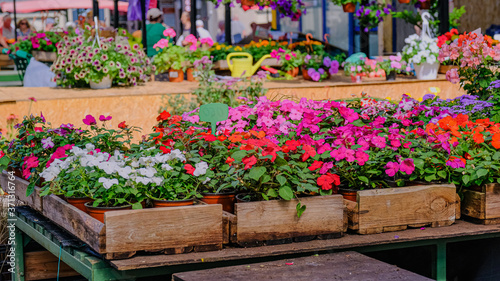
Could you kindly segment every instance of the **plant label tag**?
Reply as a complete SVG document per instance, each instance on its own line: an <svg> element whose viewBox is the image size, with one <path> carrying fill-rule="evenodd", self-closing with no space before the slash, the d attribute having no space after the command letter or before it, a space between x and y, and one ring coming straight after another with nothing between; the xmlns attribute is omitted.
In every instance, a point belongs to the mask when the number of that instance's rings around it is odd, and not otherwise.
<svg viewBox="0 0 500 281"><path fill-rule="evenodd" d="M210 122L212 126L212 134L215 135L216 127L216 123L219 122L227 120L229 111L228 109L228 105L220 103L213 103L211 104L207 104L200 106L199 114L200 120L201 121L206 122Z"/></svg>
<svg viewBox="0 0 500 281"><path fill-rule="evenodd" d="M169 72L169 76L172 78L178 78L179 76L178 72Z"/></svg>

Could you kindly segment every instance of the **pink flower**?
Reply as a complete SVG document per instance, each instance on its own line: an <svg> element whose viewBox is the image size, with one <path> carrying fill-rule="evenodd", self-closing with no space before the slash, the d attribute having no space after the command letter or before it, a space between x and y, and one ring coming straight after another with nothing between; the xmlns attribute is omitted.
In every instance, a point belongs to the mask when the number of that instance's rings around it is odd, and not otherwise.
<svg viewBox="0 0 500 281"><path fill-rule="evenodd" d="M212 47L214 43L212 39L208 37L206 38L201 38L200 41L201 44L205 44L211 47L211 45Z"/></svg>
<svg viewBox="0 0 500 281"><path fill-rule="evenodd" d="M286 54L285 56L285 60L288 61L292 58L291 57L290 54Z"/></svg>
<svg viewBox="0 0 500 281"><path fill-rule="evenodd" d="M176 31L175 33L174 29L170 28L165 30L164 29L163 35L167 37L171 37L171 38L176 36Z"/></svg>
<svg viewBox="0 0 500 281"><path fill-rule="evenodd" d="M455 84L459 82L460 82L460 78L457 69L450 69L452 70L448 70L446 74L446 79L452 83Z"/></svg>
<svg viewBox="0 0 500 281"><path fill-rule="evenodd" d="M323 175L327 173L333 166L333 162L325 162L321 168L319 172L319 173Z"/></svg>
<svg viewBox="0 0 500 281"><path fill-rule="evenodd" d="M32 97L29 97L28 99L34 102L37 102L36 98Z"/></svg>
<svg viewBox="0 0 500 281"><path fill-rule="evenodd" d="M193 34L189 34L185 39L186 42L191 43L190 48L191 51L196 51L197 47L197 43L198 41L194 35Z"/></svg>
<svg viewBox="0 0 500 281"><path fill-rule="evenodd" d="M272 58L277 58L278 60L280 56L279 55L277 50L272 50L271 54L270 54Z"/></svg>
<svg viewBox="0 0 500 281"><path fill-rule="evenodd" d="M386 169L386 174L391 177L395 176L396 174L399 170L399 164L395 162L388 162L385 167Z"/></svg>
<svg viewBox="0 0 500 281"><path fill-rule="evenodd" d="M359 165L363 166L369 159L369 155L363 151L358 150L356 153L356 160L358 161Z"/></svg>
<svg viewBox="0 0 500 281"><path fill-rule="evenodd" d="M415 168L413 159L412 158L408 158L404 160L403 160L400 165L400 169L401 171L407 173L405 174L411 175Z"/></svg>
<svg viewBox="0 0 500 281"><path fill-rule="evenodd" d="M167 39L160 39L157 43L153 45L153 48L158 48L162 49L168 47L169 43L169 40Z"/></svg>
<svg viewBox="0 0 500 281"><path fill-rule="evenodd" d="M402 66L401 63L394 61L392 61L391 64L391 68L400 69L401 69Z"/></svg>
<svg viewBox="0 0 500 281"><path fill-rule="evenodd" d="M82 120L84 124L89 125L94 125L96 124L96 120L92 115L88 115L85 117L86 118Z"/></svg>
<svg viewBox="0 0 500 281"><path fill-rule="evenodd" d="M103 115L100 115L99 120L105 122L103 121L108 121L112 119L112 116L107 116L107 117Z"/></svg>

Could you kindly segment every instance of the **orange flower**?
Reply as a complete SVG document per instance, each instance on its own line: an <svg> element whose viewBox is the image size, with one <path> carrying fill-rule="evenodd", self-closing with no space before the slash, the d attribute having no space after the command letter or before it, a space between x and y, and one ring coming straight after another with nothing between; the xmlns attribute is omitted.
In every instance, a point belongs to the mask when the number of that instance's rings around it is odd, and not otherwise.
<svg viewBox="0 0 500 281"><path fill-rule="evenodd" d="M266 132L260 131L259 132L252 130L250 130L250 133L254 136L260 139L264 138L266 134L264 133Z"/></svg>
<svg viewBox="0 0 500 281"><path fill-rule="evenodd" d="M226 140L228 138L222 135L221 135L217 137L217 140L221 141L221 142Z"/></svg>
<svg viewBox="0 0 500 281"><path fill-rule="evenodd" d="M232 135L229 138L230 141L234 143L237 142L241 142L243 139L241 135L236 133Z"/></svg>
<svg viewBox="0 0 500 281"><path fill-rule="evenodd" d="M500 149L500 134L496 133L498 134L493 135L491 143L491 145L497 149Z"/></svg>
<svg viewBox="0 0 500 281"><path fill-rule="evenodd" d="M473 137L474 142L477 142L475 143L480 144L484 142L484 136L480 133L475 133Z"/></svg>
<svg viewBox="0 0 500 281"><path fill-rule="evenodd" d="M465 126L468 121L469 117L468 115L463 114L459 114L455 119L458 126L463 126L461 127Z"/></svg>

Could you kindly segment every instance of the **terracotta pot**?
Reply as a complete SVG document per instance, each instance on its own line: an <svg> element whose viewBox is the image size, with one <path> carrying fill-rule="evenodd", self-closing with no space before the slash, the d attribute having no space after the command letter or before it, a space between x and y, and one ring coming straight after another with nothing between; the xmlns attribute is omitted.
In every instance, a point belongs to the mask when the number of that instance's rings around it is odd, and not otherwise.
<svg viewBox="0 0 500 281"><path fill-rule="evenodd" d="M80 210L86 213L87 213L87 210L84 204L88 202L92 202L95 200L87 197L64 197L66 201L70 204L74 206Z"/></svg>
<svg viewBox="0 0 500 281"><path fill-rule="evenodd" d="M169 81L172 82L180 82L184 81L184 73L182 70L178 70L170 69L168 73L169 77Z"/></svg>
<svg viewBox="0 0 500 281"><path fill-rule="evenodd" d="M287 71L287 74L292 75L290 76L295 77L297 76L299 72L299 68L297 67L294 68L294 69Z"/></svg>
<svg viewBox="0 0 500 281"><path fill-rule="evenodd" d="M349 189L340 188L339 190L339 194L341 194L344 198L344 199L352 201L357 202L357 190Z"/></svg>
<svg viewBox="0 0 500 281"><path fill-rule="evenodd" d="M406 4L410 3L410 0L398 0L398 2L402 4Z"/></svg>
<svg viewBox="0 0 500 281"><path fill-rule="evenodd" d="M419 3L422 5L420 5L420 9L426 10L430 9L431 5L431 1L429 0L428 0L424 2Z"/></svg>
<svg viewBox="0 0 500 281"><path fill-rule="evenodd" d="M311 77L309 75L307 69L303 68L302 70L302 74L304 79L309 81L313 81Z"/></svg>
<svg viewBox="0 0 500 281"><path fill-rule="evenodd" d="M351 81L354 83L362 83L362 76L360 75L351 75Z"/></svg>
<svg viewBox="0 0 500 281"><path fill-rule="evenodd" d="M440 65L438 71L439 74L446 74L447 72L448 71L452 69L458 69L459 67L460 66L452 65Z"/></svg>
<svg viewBox="0 0 500 281"><path fill-rule="evenodd" d="M386 75L386 81L395 81L396 79L396 73L397 72L394 71L390 72L390 73Z"/></svg>
<svg viewBox="0 0 500 281"><path fill-rule="evenodd" d="M251 0L241 0L241 5L244 6L251 6L255 5L255 1Z"/></svg>
<svg viewBox="0 0 500 281"><path fill-rule="evenodd" d="M154 209L155 208L168 207L170 207L187 206L195 204L193 199L188 199L184 200L152 200Z"/></svg>
<svg viewBox="0 0 500 281"><path fill-rule="evenodd" d="M246 198L242 198L244 197L248 194L244 193L239 193L241 194L237 194L235 198L236 198L236 203L243 203L250 202L250 199Z"/></svg>
<svg viewBox="0 0 500 281"><path fill-rule="evenodd" d="M343 9L344 12L347 13L354 13L356 10L356 5L353 3L347 3L342 5Z"/></svg>
<svg viewBox="0 0 500 281"><path fill-rule="evenodd" d="M221 193L223 194L215 193L202 193L203 197L201 200L202 201L208 204L222 204L223 208L223 210L227 212L234 213L234 211L235 193Z"/></svg>
<svg viewBox="0 0 500 281"><path fill-rule="evenodd" d="M188 68L186 72L187 76L187 81L193 82L197 81L196 80L193 74L194 70L193 68Z"/></svg>
<svg viewBox="0 0 500 281"><path fill-rule="evenodd" d="M92 202L88 202L84 204L86 208L88 214L92 217L98 220L103 223L104 223L104 213L111 211L123 210L127 210L132 209L131 205L122 206L118 207L93 207L91 203Z"/></svg>

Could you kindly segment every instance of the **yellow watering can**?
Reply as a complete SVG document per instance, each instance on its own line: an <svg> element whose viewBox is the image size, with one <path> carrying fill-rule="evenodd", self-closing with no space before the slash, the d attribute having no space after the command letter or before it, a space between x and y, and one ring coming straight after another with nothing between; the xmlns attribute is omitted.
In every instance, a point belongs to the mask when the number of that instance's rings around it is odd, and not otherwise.
<svg viewBox="0 0 500 281"><path fill-rule="evenodd" d="M254 66L253 63L253 57L249 53L241 52L234 52L236 53L231 53L227 56L227 60L228 66L231 72L231 77L249 77L253 75L257 70L260 66L262 62L266 59L272 57L268 54L263 56ZM231 57L246 57L244 58L236 58L232 59L232 64L231 61Z"/></svg>

